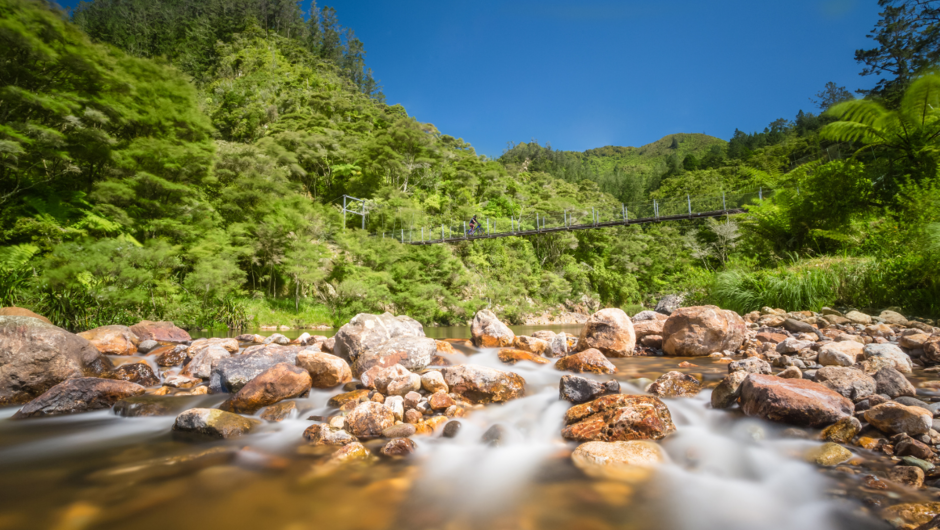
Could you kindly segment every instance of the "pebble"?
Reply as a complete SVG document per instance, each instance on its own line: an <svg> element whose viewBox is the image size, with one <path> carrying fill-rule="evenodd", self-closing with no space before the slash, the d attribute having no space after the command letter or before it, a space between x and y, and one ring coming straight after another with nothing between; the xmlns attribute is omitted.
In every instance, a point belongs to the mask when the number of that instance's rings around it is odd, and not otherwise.
<svg viewBox="0 0 940 530"><path fill-rule="evenodd" d="M821 466L825 466L829 467L837 465L847 461L852 458L852 453L847 449L837 443L827 442L821 446L810 451L807 458Z"/></svg>
<svg viewBox="0 0 940 530"><path fill-rule="evenodd" d="M453 420L448 422L445 426L443 430L443 436L446 438L452 438L456 437L460 430L462 426L460 421Z"/></svg>
<svg viewBox="0 0 940 530"><path fill-rule="evenodd" d="M900 484L916 488L923 486L925 476L924 472L920 467L912 466L897 466L888 470L888 478L891 480Z"/></svg>

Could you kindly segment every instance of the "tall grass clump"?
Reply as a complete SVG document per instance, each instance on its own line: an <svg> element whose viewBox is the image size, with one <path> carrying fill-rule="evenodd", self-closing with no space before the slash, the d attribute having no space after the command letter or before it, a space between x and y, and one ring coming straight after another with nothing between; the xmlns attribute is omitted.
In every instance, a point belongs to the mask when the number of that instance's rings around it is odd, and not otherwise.
<svg viewBox="0 0 940 530"><path fill-rule="evenodd" d="M818 310L824 306L833 305L839 298L840 279L833 269L825 268L792 270L783 269L770 271L747 272L732 270L723 272L717 275L709 294L709 300L716 305L744 314L766 306L784 309L788 311L803 310Z"/></svg>

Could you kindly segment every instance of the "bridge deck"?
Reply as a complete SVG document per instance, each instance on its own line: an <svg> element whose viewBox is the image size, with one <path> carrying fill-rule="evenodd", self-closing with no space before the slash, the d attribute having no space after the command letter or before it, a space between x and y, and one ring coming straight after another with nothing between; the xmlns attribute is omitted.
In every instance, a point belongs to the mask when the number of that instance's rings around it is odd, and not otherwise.
<svg viewBox="0 0 940 530"><path fill-rule="evenodd" d="M713 217L718 217L735 214L745 213L747 210L743 208L669 216L638 218L633 219L603 222L592 224L585 224L543 228L539 229L504 232L419 241L406 241L405 243L416 245L440 244L442 243L511 237L526 236L576 230L582 230L609 227L652 223Z"/></svg>

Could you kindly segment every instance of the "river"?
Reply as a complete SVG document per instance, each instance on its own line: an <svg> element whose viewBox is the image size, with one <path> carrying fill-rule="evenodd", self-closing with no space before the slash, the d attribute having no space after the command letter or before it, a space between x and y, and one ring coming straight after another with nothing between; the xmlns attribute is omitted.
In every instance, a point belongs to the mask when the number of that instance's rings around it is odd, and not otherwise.
<svg viewBox="0 0 940 530"><path fill-rule="evenodd" d="M857 450L858 458L839 470L822 470L803 461L802 455L820 442L788 436L787 427L708 408L710 389L693 398L665 400L679 431L662 442L670 461L642 482L629 483L589 479L573 466L568 455L576 445L561 439L562 417L569 404L558 399L558 382L563 373L550 366L523 362L509 368L498 360L494 350L477 350L459 342L459 361L519 372L527 382L526 397L500 405L491 405L460 420L464 426L455 438L417 436L418 451L409 459L348 466L327 474L301 436L311 422L306 416L329 414L328 399L341 391L314 391L297 402L302 414L234 440L200 443L177 440L170 434L174 416L121 419L108 410L39 420L8 420L17 408L0 408L0 529L179 529L252 528L285 530L328 529L439 529L443 530L504 529L630 530L635 529L720 530L755 529L804 530L884 528L877 515L881 507L903 501L925 501L924 495L901 489L873 492L861 487L861 478L883 464L876 455ZM719 381L728 368L707 358L634 357L613 360L625 393L642 393L628 382L643 377L653 379L670 369L701 375L707 385ZM481 434L497 423L506 429L501 446L482 444ZM443 338L469 338L469 328L427 328L428 335ZM190 396L187 408L217 406L225 396ZM576 333L577 326L548 328ZM518 334L544 328L515 328ZM364 444L376 453L378 441ZM695 366L676 366L687 360Z"/></svg>

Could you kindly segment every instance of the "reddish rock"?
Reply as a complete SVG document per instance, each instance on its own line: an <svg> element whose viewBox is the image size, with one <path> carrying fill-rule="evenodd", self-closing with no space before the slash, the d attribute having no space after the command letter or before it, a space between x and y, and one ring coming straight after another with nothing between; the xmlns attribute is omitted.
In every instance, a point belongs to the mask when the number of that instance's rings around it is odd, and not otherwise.
<svg viewBox="0 0 940 530"><path fill-rule="evenodd" d="M440 391L431 395L428 400L430 405L433 410L446 410L447 408L456 404L454 400L445 392Z"/></svg>
<svg viewBox="0 0 940 530"><path fill-rule="evenodd" d="M388 367L374 366L361 375L360 379L363 385L368 388L373 388L379 392L386 393L388 384L395 379L406 376L411 372L404 367L396 364Z"/></svg>
<svg viewBox="0 0 940 530"><path fill-rule="evenodd" d="M661 439L676 429L667 406L658 397L620 394L612 394L598 398L591 402L571 407L566 413L565 418L566 427L562 430L562 435L565 439L580 441L625 441L641 439Z"/></svg>
<svg viewBox="0 0 940 530"><path fill-rule="evenodd" d="M146 340L153 340L161 342L186 342L192 340L190 335L184 330L176 326L172 322L164 321L156 322L145 320L133 325L130 329L141 341Z"/></svg>
<svg viewBox="0 0 940 530"><path fill-rule="evenodd" d="M105 354L116 355L132 355L136 353L140 339L131 331L129 327L120 325L110 325L97 328L77 334L88 340L101 352Z"/></svg>
<svg viewBox="0 0 940 530"><path fill-rule="evenodd" d="M892 400L875 406L865 411L864 416L866 421L876 428L888 434L895 434L904 433L914 436L927 433L932 427L933 414L926 409L920 407L903 405Z"/></svg>
<svg viewBox="0 0 940 530"><path fill-rule="evenodd" d="M36 318L24 316L0 316L0 406L26 403L63 381L71 378L101 376L114 368L111 361L94 347L88 340Z"/></svg>
<svg viewBox="0 0 940 530"><path fill-rule="evenodd" d="M584 372L604 374L612 374L617 371L616 367L608 360L602 352L596 349L589 349L579 353L565 357L557 361L555 365L555 369L582 373Z"/></svg>
<svg viewBox="0 0 940 530"><path fill-rule="evenodd" d="M828 425L854 413L854 406L850 400L823 385L802 379L785 379L769 375L751 374L743 382L740 389L740 399L743 411L750 416L758 416L768 420L813 427Z"/></svg>
<svg viewBox="0 0 940 530"><path fill-rule="evenodd" d="M599 311L590 316L582 328L578 341L577 347L578 351L586 351L594 348L609 357L623 357L632 356L636 345L636 335L632 321L620 308L607 308Z"/></svg>
<svg viewBox="0 0 940 530"><path fill-rule="evenodd" d="M331 388L352 381L352 372L346 361L334 355L308 348L297 355L296 364L309 372L313 388Z"/></svg>
<svg viewBox="0 0 940 530"><path fill-rule="evenodd" d="M186 364L179 374L183 376L204 379L210 378L213 369L224 359L229 358L231 354L221 346L211 345L202 350Z"/></svg>
<svg viewBox="0 0 940 530"><path fill-rule="evenodd" d="M531 352L517 349L501 349L498 353L498 358L503 362L507 364L514 364L520 361L527 361L539 364L547 364L549 361L543 357Z"/></svg>
<svg viewBox="0 0 940 530"><path fill-rule="evenodd" d="M514 333L496 317L494 313L487 308L476 313L472 322L471 331L473 344L478 347L512 347L515 337Z"/></svg>
<svg viewBox="0 0 940 530"><path fill-rule="evenodd" d="M437 348L437 352L444 354L455 354L457 353L455 349L451 343L446 341L440 340L436 340Z"/></svg>
<svg viewBox="0 0 940 530"><path fill-rule="evenodd" d="M549 341L544 340L529 336L516 336L513 341L513 347L518 350L533 353L540 356L549 350Z"/></svg>
<svg viewBox="0 0 940 530"><path fill-rule="evenodd" d="M47 318L32 311L25 308L17 307L4 307L0 309L0 316L28 317L37 319L47 324L53 325Z"/></svg>
<svg viewBox="0 0 940 530"><path fill-rule="evenodd" d="M645 337L650 336L661 336L664 329L665 319L659 320L660 319L645 320L637 322L633 322L634 331L637 339L640 340Z"/></svg>
<svg viewBox="0 0 940 530"><path fill-rule="evenodd" d="M382 404L370 401L361 403L346 416L346 423L347 431L358 438L365 440L381 437L384 430L394 425L395 421L393 413L389 408Z"/></svg>
<svg viewBox="0 0 940 530"><path fill-rule="evenodd" d="M370 394L370 389L359 389L334 396L328 401L328 405L332 407L341 407L347 403L358 402L362 397L366 397Z"/></svg>
<svg viewBox="0 0 940 530"><path fill-rule="evenodd" d="M661 397L671 398L682 397L691 397L696 395L701 389L701 383L695 378L689 375L675 371L671 371L658 378L647 390L651 394Z"/></svg>
<svg viewBox="0 0 940 530"><path fill-rule="evenodd" d="M746 327L744 320L734 312L721 309L715 306L696 306L677 309L665 322L663 332L664 341L663 350L667 355L682 356L706 356L714 352L738 349L744 342Z"/></svg>
<svg viewBox="0 0 940 530"><path fill-rule="evenodd" d="M149 354L155 356L155 361L159 367L169 367L181 365L188 358L187 353L188 346L182 344L174 345L162 346L154 350Z"/></svg>
<svg viewBox="0 0 940 530"><path fill-rule="evenodd" d="M525 380L517 374L474 365L459 365L451 367L446 367L441 370L445 381L452 393L459 395L472 403L499 403L520 397L524 394Z"/></svg>
<svg viewBox="0 0 940 530"><path fill-rule="evenodd" d="M283 401L267 407L261 412L260 417L266 421L273 422L280 422L289 417L294 411L298 411L298 409L296 401Z"/></svg>
<svg viewBox="0 0 940 530"><path fill-rule="evenodd" d="M397 438L389 441L381 450L381 454L388 457L407 456L413 453L416 449L416 443L412 440L408 438Z"/></svg>
<svg viewBox="0 0 940 530"><path fill-rule="evenodd" d="M97 378L73 378L57 384L41 395L28 403L12 417L15 419L63 415L109 408L122 399L143 394L144 390L143 386L128 382Z"/></svg>
<svg viewBox="0 0 940 530"><path fill-rule="evenodd" d="M219 408L233 412L252 414L262 408L273 404L285 399L297 397L309 390L311 386L311 377L305 369L286 363L280 363L262 373L250 381L240 390Z"/></svg>
<svg viewBox="0 0 940 530"><path fill-rule="evenodd" d="M640 344L645 347L654 349L661 350L663 345L663 337L660 335L648 335L640 339Z"/></svg>
<svg viewBox="0 0 940 530"><path fill-rule="evenodd" d="M789 337L786 335L778 333L766 332L761 332L756 335L756 339L762 343L778 344L783 342Z"/></svg>

